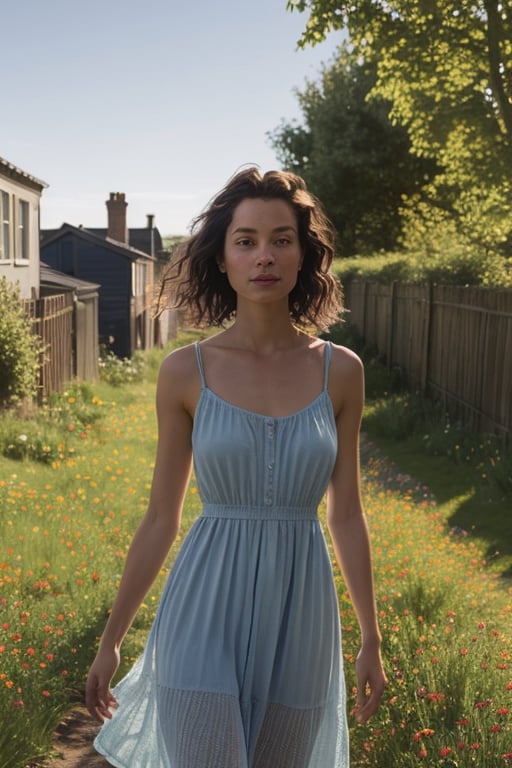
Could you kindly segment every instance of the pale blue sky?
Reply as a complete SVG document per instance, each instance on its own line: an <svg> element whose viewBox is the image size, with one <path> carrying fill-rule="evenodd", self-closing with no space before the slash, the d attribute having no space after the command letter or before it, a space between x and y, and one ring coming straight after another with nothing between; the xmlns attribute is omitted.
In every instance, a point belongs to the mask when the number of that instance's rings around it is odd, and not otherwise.
<svg viewBox="0 0 512 768"><path fill-rule="evenodd" d="M162 234L185 233L191 221L238 167L251 162L266 170L278 165L265 134L278 126L282 118L289 120L301 116L294 90L303 87L306 79L318 81L322 65L329 62L342 37L337 33L317 47L298 51L296 44L306 22L306 15L286 11L286 0L146 0L140 3L133 0L28 0L3 4L1 16L3 73L0 106L0 156L49 184L41 200L41 227L56 228L63 222L94 227L106 226L106 200L112 191L127 193L129 227L145 227L147 213L153 213Z"/></svg>

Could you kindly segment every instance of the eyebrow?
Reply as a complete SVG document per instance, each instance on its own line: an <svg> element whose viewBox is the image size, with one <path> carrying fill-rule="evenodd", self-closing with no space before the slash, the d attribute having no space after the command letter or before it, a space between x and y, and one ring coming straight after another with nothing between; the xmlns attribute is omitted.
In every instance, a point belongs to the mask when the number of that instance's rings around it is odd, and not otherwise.
<svg viewBox="0 0 512 768"><path fill-rule="evenodd" d="M232 234L243 233L254 234L258 232L257 228L246 227L240 226L242 227L238 227L232 231ZM279 233L289 231L296 232L296 228L291 225L284 225L276 227L271 231L274 233Z"/></svg>

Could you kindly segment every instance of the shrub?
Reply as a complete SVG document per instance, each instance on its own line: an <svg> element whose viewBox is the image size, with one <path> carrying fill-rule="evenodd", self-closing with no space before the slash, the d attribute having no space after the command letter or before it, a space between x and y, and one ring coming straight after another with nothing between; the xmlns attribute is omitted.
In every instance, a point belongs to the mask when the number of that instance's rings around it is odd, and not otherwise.
<svg viewBox="0 0 512 768"><path fill-rule="evenodd" d="M8 283L5 277L0 277L0 305L2 309L2 321L0 325L0 406L6 407L15 404L21 400L33 397L36 391L41 351L41 341L32 331L30 322L24 312L18 287Z"/></svg>
<svg viewBox="0 0 512 768"><path fill-rule="evenodd" d="M15 413L6 413L0 423L0 453L10 459L19 460L28 459L56 466L64 459L78 455L80 451L79 447L88 437L94 423L103 416L103 402L94 395L89 385L81 383L71 385L62 393L52 393L46 403L35 411L30 419L22 419Z"/></svg>
<svg viewBox="0 0 512 768"><path fill-rule="evenodd" d="M135 352L132 358L119 358L113 352L102 349L99 366L101 380L106 382L113 386L121 386L127 384L140 382L144 379L145 367L145 362L144 357L140 352Z"/></svg>

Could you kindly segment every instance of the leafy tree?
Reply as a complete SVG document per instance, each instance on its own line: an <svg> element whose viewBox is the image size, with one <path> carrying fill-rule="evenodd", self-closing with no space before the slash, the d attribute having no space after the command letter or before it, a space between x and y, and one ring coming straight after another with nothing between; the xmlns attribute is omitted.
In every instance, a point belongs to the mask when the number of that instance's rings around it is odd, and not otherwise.
<svg viewBox="0 0 512 768"><path fill-rule="evenodd" d="M310 13L301 44L314 44L322 40L331 28L346 29L354 53L376 66L376 81L370 96L389 100L393 104L389 117L407 129L411 142L411 150L416 156L434 159L442 169L421 198L423 203L445 211L455 221L459 232L481 247L512 255L512 9L510 1L490 0L359 0L289 0L287 7Z"/></svg>
<svg viewBox="0 0 512 768"><path fill-rule="evenodd" d="M342 254L347 255L395 247L401 231L400 208L404 194L412 195L435 174L436 164L427 159L414 157L410 153L410 143L405 128L392 125L389 119L390 104L387 100L366 98L376 83L375 65L355 58L346 47L342 47L334 63L324 68L320 84L309 83L297 94L305 124L284 123L272 134L271 141L281 163L304 177L312 190L320 197L339 232Z"/></svg>

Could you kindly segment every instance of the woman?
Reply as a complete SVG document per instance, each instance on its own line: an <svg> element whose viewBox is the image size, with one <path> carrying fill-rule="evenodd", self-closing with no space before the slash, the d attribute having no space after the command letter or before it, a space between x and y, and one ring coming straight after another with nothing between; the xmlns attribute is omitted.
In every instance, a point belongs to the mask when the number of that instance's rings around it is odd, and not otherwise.
<svg viewBox="0 0 512 768"><path fill-rule="evenodd" d="M348 350L310 335L304 327L325 328L338 318L342 302L336 280L328 271L334 254L334 233L318 202L295 174L247 169L233 177L196 222L175 275L177 305L190 309L197 321L229 326L217 335L173 352L162 363L157 390L158 446L148 510L133 539L120 587L89 675L86 698L89 712L104 725L94 745L114 766L149 768L349 768L348 743L338 607L329 557L317 517L317 508L327 488L327 521L337 559L349 589L361 629L362 645L357 660L357 720L364 723L377 709L385 683L372 581L370 548L359 488L358 437L363 403L363 373L360 360ZM178 533L182 506L191 470L192 456L204 509L184 542L166 585L145 652L113 694L108 687L118 667L120 645Z"/></svg>

